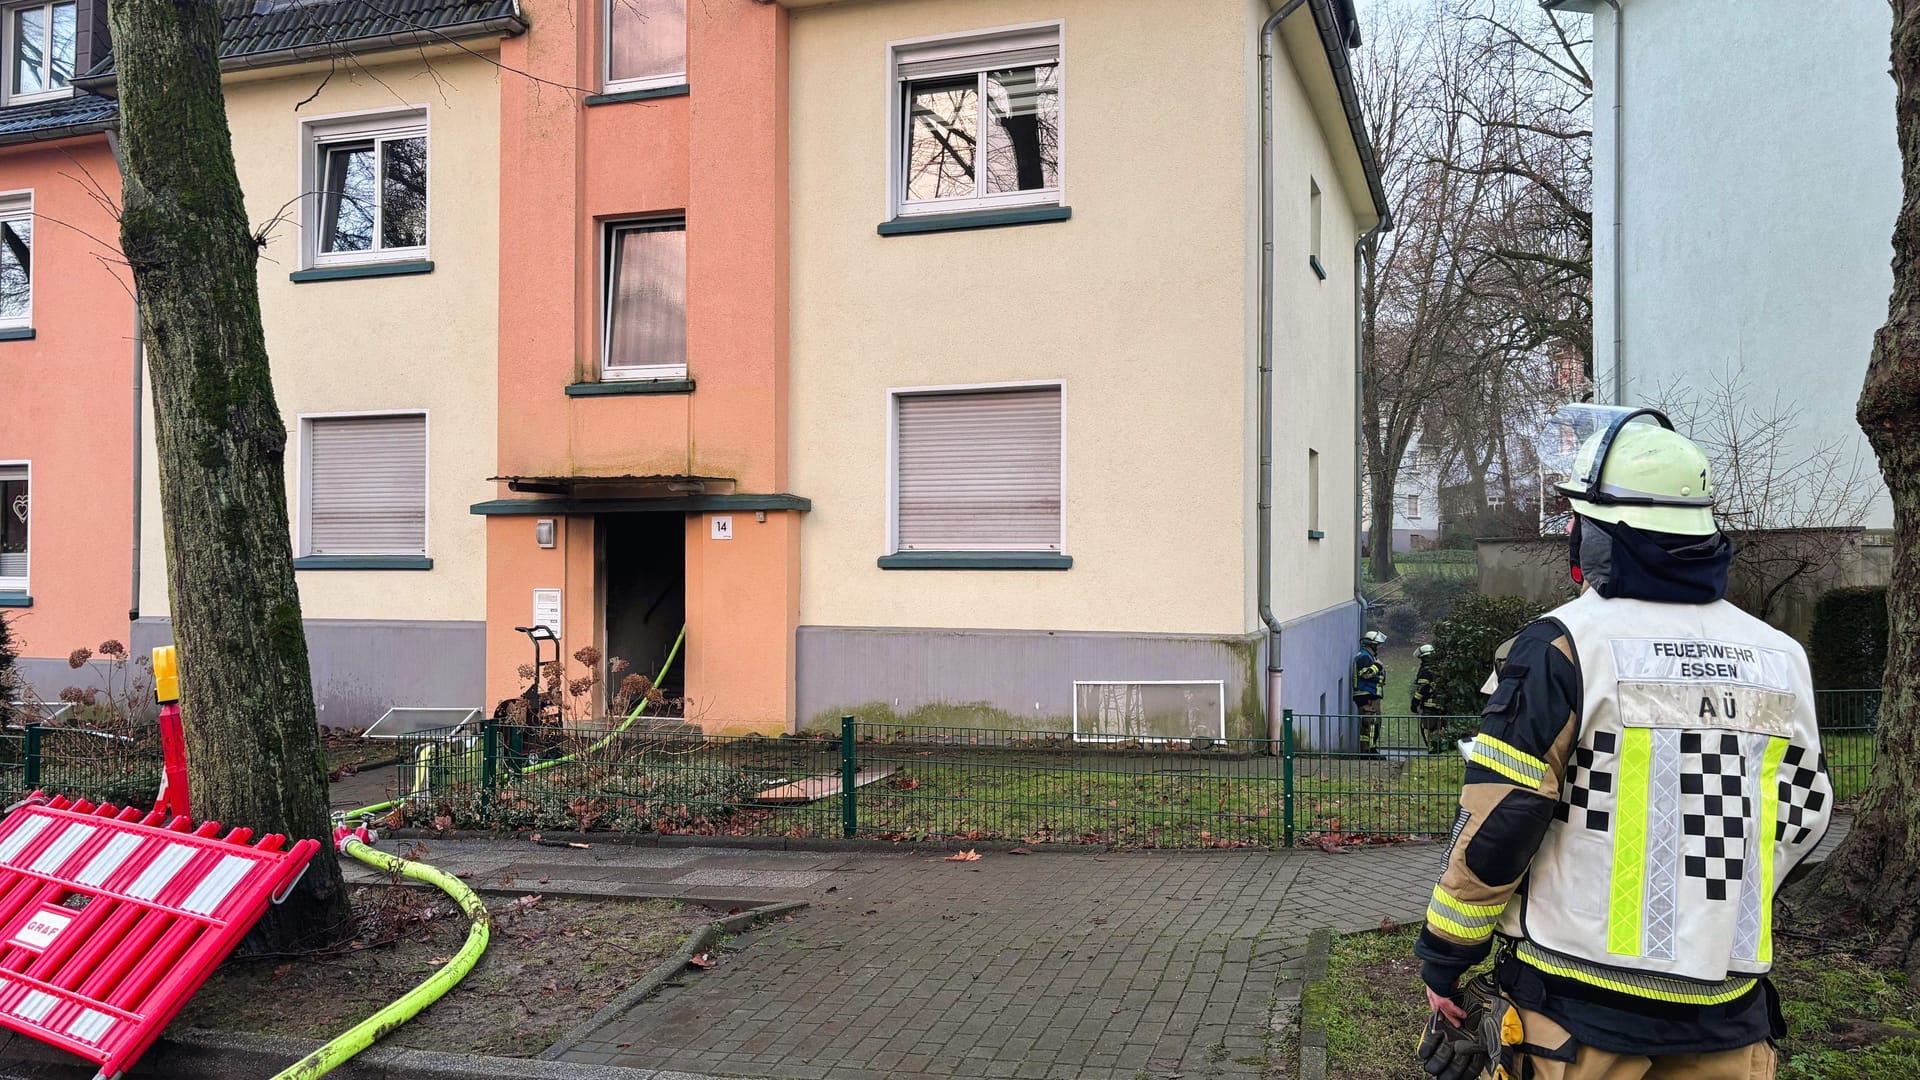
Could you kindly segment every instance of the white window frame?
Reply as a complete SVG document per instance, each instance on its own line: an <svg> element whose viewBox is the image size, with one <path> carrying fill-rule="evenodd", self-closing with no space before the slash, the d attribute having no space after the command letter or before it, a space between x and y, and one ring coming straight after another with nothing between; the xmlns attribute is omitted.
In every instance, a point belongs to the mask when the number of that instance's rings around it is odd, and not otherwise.
<svg viewBox="0 0 1920 1080"><path fill-rule="evenodd" d="M357 112L312 118L301 125L301 188L303 192L302 255L304 268L312 268L420 261L429 258L434 233L433 218L434 156L427 105ZM375 247L361 252L322 252L325 168L323 160L327 147L344 142L374 141L376 168L381 164L380 142L417 137L427 141L427 244L402 248ZM373 229L375 244L381 240L384 193L380 193Z"/></svg>
<svg viewBox="0 0 1920 1080"><path fill-rule="evenodd" d="M15 468L25 468L27 475L29 504L28 541L27 557L28 565L28 574L20 577L0 577L0 594L31 594L30 584L33 558L32 551L32 543L31 504L35 498L32 494L33 485L31 460L21 459L19 460L0 460L0 467ZM11 513L10 508L0 505L0 512Z"/></svg>
<svg viewBox="0 0 1920 1080"><path fill-rule="evenodd" d="M357 410L302 413L296 415L299 435L299 460L297 464L297 512L296 547L297 557L312 557L310 533L312 458L312 422L316 420L351 419L398 416L420 416L423 423L423 510L422 557L431 557L433 508L432 493L432 439L430 410L422 407L381 410ZM393 556L408 557L413 553L354 553L330 552L326 555L381 557Z"/></svg>
<svg viewBox="0 0 1920 1080"><path fill-rule="evenodd" d="M963 33L901 40L888 43L886 72L888 100L887 212L890 218L1033 206L1060 206L1066 204L1067 171L1067 76L1065 19ZM905 187L905 166L908 129L907 79L901 76L901 65L936 60L967 60L975 74L1006 66L997 62L1012 52L1051 45L1056 49L1059 128L1057 182L1054 188L908 202ZM984 119L980 131L985 132L986 97L982 92L979 105ZM976 190L981 189L983 170L976 160Z"/></svg>
<svg viewBox="0 0 1920 1080"><path fill-rule="evenodd" d="M612 241L617 230L628 227L679 223L682 233L687 232L688 220L683 212L605 219L598 226L599 323L599 373L603 381L642 381L686 378L689 369L685 357L680 364L615 366L608 363L611 350L611 336L613 313Z"/></svg>
<svg viewBox="0 0 1920 1080"><path fill-rule="evenodd" d="M32 220L34 215L34 198L32 189L0 192L0 220L10 220L22 218ZM35 272L31 263L28 268L28 303L25 315L18 317L0 317L0 328L24 328L32 326ZM38 240L38 229L34 228L32 237L29 241L30 259Z"/></svg>
<svg viewBox="0 0 1920 1080"><path fill-rule="evenodd" d="M1405 516L1412 521L1422 517L1421 497L1419 493L1409 493L1404 496L1406 501L1405 510Z"/></svg>
<svg viewBox="0 0 1920 1080"><path fill-rule="evenodd" d="M886 487L886 519L882 555L900 554L899 537L899 400L911 396L936 396L1014 390L1053 388L1059 391L1061 432L1060 445L1060 537L1057 547L1029 549L997 549L997 552L1021 554L1068 554L1067 534L1068 434L1068 403L1064 380L1055 379L889 388L886 392L887 438Z"/></svg>
<svg viewBox="0 0 1920 1080"><path fill-rule="evenodd" d="M35 2L9 4L0 9L0 15L4 15L4 25L0 27L0 52L5 52L5 78L0 80L0 99L10 105L73 97L74 91L73 85L30 93L13 94L12 85L15 74L16 12L34 8L46 8L45 39L46 74L50 82L52 64L51 51L53 22L52 9L59 0L39 0ZM75 6L76 26L75 56L73 78L83 74L78 69L78 6L76 2Z"/></svg>
<svg viewBox="0 0 1920 1080"><path fill-rule="evenodd" d="M612 56L614 40L614 33L612 17L614 4L621 0L603 0L600 6L602 25L600 56L600 73L603 92L610 94L678 86L688 83L687 72L683 69L679 72L633 79L617 80L612 75ZM683 55L686 50L683 42Z"/></svg>

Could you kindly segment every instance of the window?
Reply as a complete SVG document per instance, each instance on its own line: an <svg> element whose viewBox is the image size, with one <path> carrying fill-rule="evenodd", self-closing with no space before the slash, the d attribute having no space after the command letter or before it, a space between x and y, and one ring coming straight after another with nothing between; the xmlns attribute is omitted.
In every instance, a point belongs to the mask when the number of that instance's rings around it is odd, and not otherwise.
<svg viewBox="0 0 1920 1080"><path fill-rule="evenodd" d="M1318 538L1322 536L1320 516L1320 456L1317 450L1309 449L1308 454L1307 472L1308 526L1310 538Z"/></svg>
<svg viewBox="0 0 1920 1080"><path fill-rule="evenodd" d="M684 218L610 223L605 227L602 374L605 379L683 378L686 374L686 224Z"/></svg>
<svg viewBox="0 0 1920 1080"><path fill-rule="evenodd" d="M895 209L900 215L1058 203L1061 195L1062 77L1060 29L1054 26L895 47L899 138L896 146Z"/></svg>
<svg viewBox="0 0 1920 1080"><path fill-rule="evenodd" d="M957 391L898 393L894 405L895 490L893 551L1058 552L1063 549L1062 483L1063 471L1062 387L1052 385Z"/></svg>
<svg viewBox="0 0 1920 1080"><path fill-rule="evenodd" d="M1486 505L1489 510L1496 511L1504 509L1506 502L1505 496L1501 494L1488 494L1486 501Z"/></svg>
<svg viewBox="0 0 1920 1080"><path fill-rule="evenodd" d="M686 0L607 0L605 30L606 53L603 85L609 92L680 84L686 82Z"/></svg>
<svg viewBox="0 0 1920 1080"><path fill-rule="evenodd" d="M313 124L310 189L316 192L310 230L312 264L318 266L425 258L428 241L428 140L424 110L377 118Z"/></svg>
<svg viewBox="0 0 1920 1080"><path fill-rule="evenodd" d="M1407 494L1405 498L1405 517L1412 519L1417 519L1421 517L1421 499L1419 494Z"/></svg>
<svg viewBox="0 0 1920 1080"><path fill-rule="evenodd" d="M424 555L426 551L426 415L412 413L308 418L305 423L302 555Z"/></svg>
<svg viewBox="0 0 1920 1080"><path fill-rule="evenodd" d="M0 327L25 327L31 324L31 287L33 227L32 200L30 195L0 196Z"/></svg>
<svg viewBox="0 0 1920 1080"><path fill-rule="evenodd" d="M7 9L4 31L9 71L6 84L7 100L17 102L70 93L70 81L74 74L76 33L76 4L71 2L15 6Z"/></svg>
<svg viewBox="0 0 1920 1080"><path fill-rule="evenodd" d="M1314 269L1324 278L1321 261L1322 247L1322 194L1317 182L1310 178L1310 262Z"/></svg>
<svg viewBox="0 0 1920 1080"><path fill-rule="evenodd" d="M24 593L28 591L30 508L28 466L24 464L0 465L0 593Z"/></svg>

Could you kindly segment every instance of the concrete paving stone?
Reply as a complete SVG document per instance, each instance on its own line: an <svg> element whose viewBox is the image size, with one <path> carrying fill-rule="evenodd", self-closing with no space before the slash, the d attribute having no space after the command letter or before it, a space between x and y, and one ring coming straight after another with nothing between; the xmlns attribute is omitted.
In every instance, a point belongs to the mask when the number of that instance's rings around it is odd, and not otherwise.
<svg viewBox="0 0 1920 1080"><path fill-rule="evenodd" d="M816 871L715 868L693 869L672 879L673 884L684 886L719 887L746 887L788 889L806 889L831 875Z"/></svg>

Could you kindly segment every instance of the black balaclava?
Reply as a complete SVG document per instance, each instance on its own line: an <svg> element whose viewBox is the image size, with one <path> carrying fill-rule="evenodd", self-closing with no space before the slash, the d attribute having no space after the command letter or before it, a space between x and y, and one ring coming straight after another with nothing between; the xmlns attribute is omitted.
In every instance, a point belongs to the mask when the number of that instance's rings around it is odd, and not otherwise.
<svg viewBox="0 0 1920 1080"><path fill-rule="evenodd" d="M1577 516L1570 537L1570 557L1578 579L1608 598L1620 597L1672 603L1705 604L1724 598L1733 549L1731 542L1721 531L1708 536L1688 536L1647 531L1622 523L1609 523Z"/></svg>

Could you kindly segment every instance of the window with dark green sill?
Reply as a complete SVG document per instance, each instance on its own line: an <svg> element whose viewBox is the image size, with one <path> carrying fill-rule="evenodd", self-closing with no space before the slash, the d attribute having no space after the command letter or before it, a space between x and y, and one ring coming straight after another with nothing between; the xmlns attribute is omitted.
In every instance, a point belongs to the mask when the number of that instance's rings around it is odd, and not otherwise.
<svg viewBox="0 0 1920 1080"><path fill-rule="evenodd" d="M879 568L890 570L997 570L1020 571L1057 571L1070 569L1073 563L1071 556L1055 552L910 551L883 556L878 561Z"/></svg>

